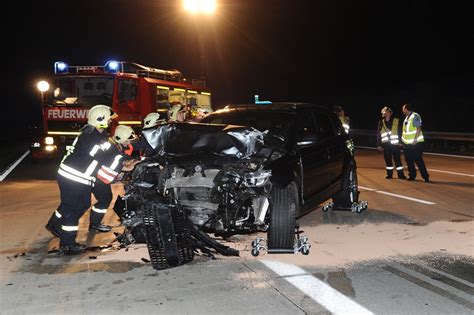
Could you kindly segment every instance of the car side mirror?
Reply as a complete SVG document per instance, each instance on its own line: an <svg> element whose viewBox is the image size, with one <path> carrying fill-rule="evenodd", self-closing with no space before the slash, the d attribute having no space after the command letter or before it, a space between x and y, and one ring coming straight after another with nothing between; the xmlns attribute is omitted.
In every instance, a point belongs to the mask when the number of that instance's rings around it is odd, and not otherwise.
<svg viewBox="0 0 474 315"><path fill-rule="evenodd" d="M310 133L312 134L306 134L303 136L297 141L297 145L300 146L306 146L316 144L320 138L318 134L314 133Z"/></svg>

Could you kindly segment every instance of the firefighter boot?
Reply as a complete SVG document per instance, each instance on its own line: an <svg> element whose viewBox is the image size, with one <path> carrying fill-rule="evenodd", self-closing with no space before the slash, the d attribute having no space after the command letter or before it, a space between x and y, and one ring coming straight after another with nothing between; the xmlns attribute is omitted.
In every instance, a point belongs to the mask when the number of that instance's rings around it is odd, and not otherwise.
<svg viewBox="0 0 474 315"><path fill-rule="evenodd" d="M86 247L85 245L77 243L72 243L74 244L66 245L61 245L59 249L59 252L65 255L75 255L83 253L85 251Z"/></svg>
<svg viewBox="0 0 474 315"><path fill-rule="evenodd" d="M60 228L61 224L60 223L60 219L54 214L53 214L46 225L45 224L45 229L49 231L52 235L56 237L60 237L61 233L61 229Z"/></svg>
<svg viewBox="0 0 474 315"><path fill-rule="evenodd" d="M406 175L405 177L403 170L399 170L397 171L398 175L398 178L401 179L406 179Z"/></svg>
<svg viewBox="0 0 474 315"><path fill-rule="evenodd" d="M392 179L393 177L393 170L388 170L387 168L387 174L385 178L386 179Z"/></svg>

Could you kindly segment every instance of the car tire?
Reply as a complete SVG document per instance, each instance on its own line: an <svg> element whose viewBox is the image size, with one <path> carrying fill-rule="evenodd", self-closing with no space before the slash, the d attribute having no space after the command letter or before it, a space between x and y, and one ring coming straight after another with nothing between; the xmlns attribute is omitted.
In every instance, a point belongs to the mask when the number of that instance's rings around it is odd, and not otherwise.
<svg viewBox="0 0 474 315"><path fill-rule="evenodd" d="M344 168L342 187L341 191L337 193L332 197L335 208L351 208L353 203L358 202L359 196L358 186L357 171L356 163L354 159L351 159L346 165L345 170Z"/></svg>
<svg viewBox="0 0 474 315"><path fill-rule="evenodd" d="M292 183L285 188L281 188L275 185L273 187L271 192L270 209L270 224L268 232L268 249L278 249L293 250L294 246L296 218L297 196L296 183Z"/></svg>

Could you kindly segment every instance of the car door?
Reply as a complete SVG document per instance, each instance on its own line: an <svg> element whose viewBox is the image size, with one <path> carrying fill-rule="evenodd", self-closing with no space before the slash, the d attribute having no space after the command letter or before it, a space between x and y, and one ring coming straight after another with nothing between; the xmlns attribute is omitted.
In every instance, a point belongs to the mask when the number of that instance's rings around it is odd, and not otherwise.
<svg viewBox="0 0 474 315"><path fill-rule="evenodd" d="M305 199L308 199L329 185L329 180L327 168L329 162L328 157L328 151L325 145L321 140L318 134L312 112L310 111L305 111L298 115L296 135L297 137L297 146L301 157L300 166L302 171L303 187L303 195Z"/></svg>
<svg viewBox="0 0 474 315"><path fill-rule="evenodd" d="M341 178L343 164L345 153L345 149L343 136L339 136L336 132L335 126L331 118L329 113L322 111L316 111L313 113L316 122L317 130L320 133L321 141L325 145L328 151L328 155L327 174L330 185L337 183Z"/></svg>

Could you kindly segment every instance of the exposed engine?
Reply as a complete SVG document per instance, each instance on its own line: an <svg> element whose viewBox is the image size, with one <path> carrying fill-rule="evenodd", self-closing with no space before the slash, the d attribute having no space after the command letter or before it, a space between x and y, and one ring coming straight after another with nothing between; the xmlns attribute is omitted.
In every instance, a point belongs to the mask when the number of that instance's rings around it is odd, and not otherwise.
<svg viewBox="0 0 474 315"><path fill-rule="evenodd" d="M150 204L160 208L167 207L173 211L180 211L188 221L191 235L224 254L236 254L219 244L209 244L210 239L204 232L226 237L235 234L244 234L267 229L270 207L269 194L271 190L271 171L263 168L274 150L264 146L264 134L252 128L208 125L175 124L163 126L144 135L157 153L154 157L148 159L137 165L125 187L126 193L123 199L126 205L119 205L117 210L128 232L121 236L123 243L140 242L145 238L150 248L150 236L142 223L148 220ZM177 139L182 139L178 146Z"/></svg>

